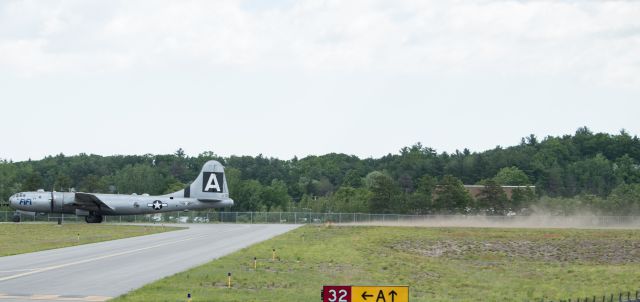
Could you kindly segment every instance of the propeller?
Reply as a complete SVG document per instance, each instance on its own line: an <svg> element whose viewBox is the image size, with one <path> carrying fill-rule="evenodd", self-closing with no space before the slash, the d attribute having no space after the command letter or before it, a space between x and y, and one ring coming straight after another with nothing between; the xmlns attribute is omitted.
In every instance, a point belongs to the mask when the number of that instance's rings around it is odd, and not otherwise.
<svg viewBox="0 0 640 302"><path fill-rule="evenodd" d="M51 202L50 206L51 212L52 214L54 210L54 191L55 187L52 187L51 194Z"/></svg>

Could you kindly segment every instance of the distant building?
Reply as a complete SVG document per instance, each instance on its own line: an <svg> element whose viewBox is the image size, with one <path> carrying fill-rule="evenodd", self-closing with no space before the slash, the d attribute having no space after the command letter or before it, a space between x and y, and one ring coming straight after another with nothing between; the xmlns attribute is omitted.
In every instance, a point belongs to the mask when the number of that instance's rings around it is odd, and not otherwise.
<svg viewBox="0 0 640 302"><path fill-rule="evenodd" d="M483 185L464 185L464 186L468 191L471 196L475 199L476 199L478 195L480 195L485 186ZM520 188L521 189L525 189L529 188L535 192L535 186L501 186L504 191L509 199L510 199L513 193L513 190Z"/></svg>

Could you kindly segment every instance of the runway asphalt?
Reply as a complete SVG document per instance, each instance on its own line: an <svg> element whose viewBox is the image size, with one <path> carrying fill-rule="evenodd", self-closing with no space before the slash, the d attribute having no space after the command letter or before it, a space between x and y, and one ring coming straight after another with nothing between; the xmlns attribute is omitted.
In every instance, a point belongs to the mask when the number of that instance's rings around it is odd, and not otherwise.
<svg viewBox="0 0 640 302"><path fill-rule="evenodd" d="M188 229L138 237L5 257L0 257L0 302L15 301L105 301L162 278L210 261L248 246L294 229L297 225L192 224L181 224L177 226L188 226Z"/></svg>

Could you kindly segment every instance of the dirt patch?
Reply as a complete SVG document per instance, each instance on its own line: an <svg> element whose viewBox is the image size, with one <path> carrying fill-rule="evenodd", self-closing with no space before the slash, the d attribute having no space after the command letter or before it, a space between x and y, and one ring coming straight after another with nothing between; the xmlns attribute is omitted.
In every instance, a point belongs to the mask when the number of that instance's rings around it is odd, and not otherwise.
<svg viewBox="0 0 640 302"><path fill-rule="evenodd" d="M595 240L574 239L533 241L529 240L515 241L482 241L443 239L430 241L405 241L394 244L390 248L421 255L428 257L444 257L452 259L486 258L505 259L517 258L535 261L556 262L586 262L591 263L614 264L640 263L640 241L622 240Z"/></svg>

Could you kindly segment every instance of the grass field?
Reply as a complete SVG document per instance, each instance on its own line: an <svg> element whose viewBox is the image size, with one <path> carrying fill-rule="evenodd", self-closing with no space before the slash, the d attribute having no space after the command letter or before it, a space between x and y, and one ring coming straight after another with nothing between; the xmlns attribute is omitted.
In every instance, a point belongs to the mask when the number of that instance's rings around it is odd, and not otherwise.
<svg viewBox="0 0 640 302"><path fill-rule="evenodd" d="M575 298L636 289L640 284L640 231L627 230L517 229L378 227L336 227L306 226L190 270L161 280L113 300L118 301L185 301L187 293L191 293L194 301L320 301L321 285L410 285L410 301L526 301ZM227 272L233 273L232 289L227 288ZM277 259L272 262L272 248L277 248ZM253 270L253 257L258 257L258 269Z"/></svg>
<svg viewBox="0 0 640 302"><path fill-rule="evenodd" d="M10 224L0 224L0 256L5 256L84 244L119 239L150 234L179 229L179 228L140 226L118 225L96 224L65 224L61 225L46 223L22 223L18 224L12 223Z"/></svg>

